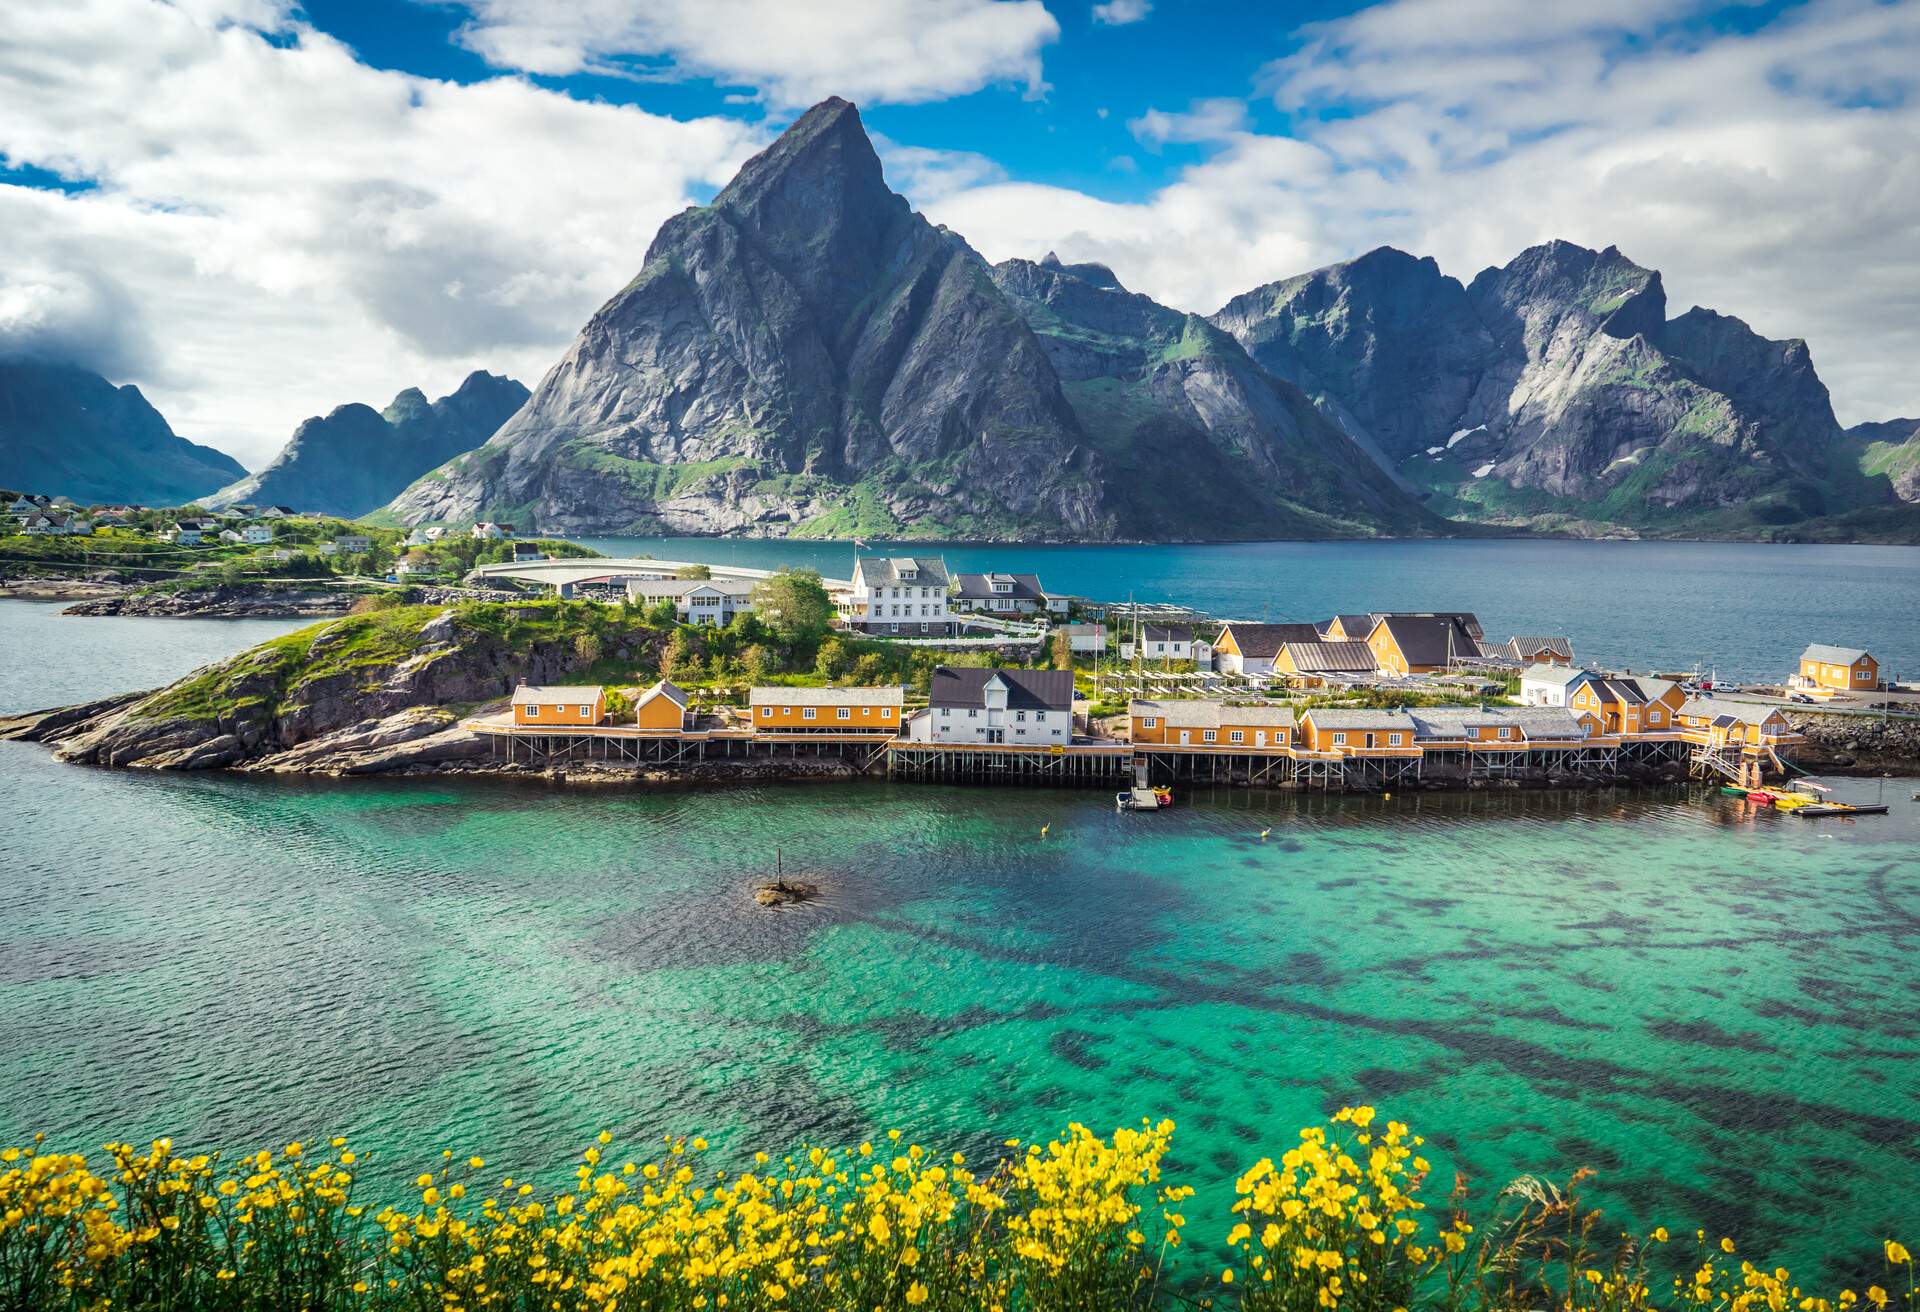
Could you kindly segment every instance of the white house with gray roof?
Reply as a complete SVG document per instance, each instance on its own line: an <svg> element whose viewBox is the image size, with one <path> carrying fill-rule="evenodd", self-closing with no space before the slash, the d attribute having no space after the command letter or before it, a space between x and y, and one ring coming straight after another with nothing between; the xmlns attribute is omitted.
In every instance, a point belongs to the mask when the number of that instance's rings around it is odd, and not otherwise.
<svg viewBox="0 0 1920 1312"><path fill-rule="evenodd" d="M1524 706L1564 707L1581 684L1598 677L1593 671L1558 664L1536 663L1527 667L1521 674L1520 700Z"/></svg>
<svg viewBox="0 0 1920 1312"><path fill-rule="evenodd" d="M879 636L952 637L957 627L949 607L950 578L943 557L858 557L851 586L838 605L843 620L849 628Z"/></svg>

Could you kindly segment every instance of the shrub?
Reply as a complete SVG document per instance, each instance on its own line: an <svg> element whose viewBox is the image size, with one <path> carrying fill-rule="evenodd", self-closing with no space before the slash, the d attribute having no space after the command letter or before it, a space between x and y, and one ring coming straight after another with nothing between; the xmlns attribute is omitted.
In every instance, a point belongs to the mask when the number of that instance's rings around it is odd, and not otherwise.
<svg viewBox="0 0 1920 1312"><path fill-rule="evenodd" d="M1410 1129L1361 1106L1305 1129L1277 1161L1263 1158L1238 1180L1224 1269L1172 1276L1193 1190L1161 1178L1174 1127L1168 1120L1098 1136L1079 1124L1044 1145L1010 1141L984 1169L901 1142L899 1132L848 1149L805 1148L776 1162L760 1152L738 1170L715 1168L703 1139L666 1139L648 1161L613 1162L606 1132L584 1152L565 1188L487 1176L483 1158L443 1159L415 1179L413 1198L375 1209L358 1198L360 1159L342 1138L238 1156L178 1155L164 1138L146 1150L110 1143L100 1173L87 1157L31 1146L0 1150L0 1308L27 1310L101 1308L324 1308L355 1312L434 1308L814 1310L840 1312L878 1308L1084 1310L1209 1306L1263 1312L1519 1312L1643 1312L1654 1307L1715 1312L1836 1312L1915 1308L1913 1260L1901 1243L1884 1241L1885 1282L1827 1300L1794 1287L1787 1272L1739 1259L1731 1239L1673 1245L1667 1229L1598 1241L1600 1213L1581 1205L1578 1174L1565 1192L1529 1177L1471 1217L1461 1188L1433 1213L1419 1195L1431 1169Z"/></svg>

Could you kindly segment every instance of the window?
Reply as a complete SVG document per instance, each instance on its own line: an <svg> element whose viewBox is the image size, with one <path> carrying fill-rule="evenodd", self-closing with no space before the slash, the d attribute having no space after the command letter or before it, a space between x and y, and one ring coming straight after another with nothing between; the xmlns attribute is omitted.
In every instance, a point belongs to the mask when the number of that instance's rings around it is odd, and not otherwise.
<svg viewBox="0 0 1920 1312"><path fill-rule="evenodd" d="M1240 730L1232 730L1230 736L1231 741L1236 744L1244 742L1245 738L1244 732Z"/></svg>
<svg viewBox="0 0 1920 1312"><path fill-rule="evenodd" d="M1143 717L1142 722L1143 727L1150 729L1158 727L1157 717Z"/></svg>
<svg viewBox="0 0 1920 1312"><path fill-rule="evenodd" d="M871 716L873 709L872 707L862 707L861 712L864 719Z"/></svg>
<svg viewBox="0 0 1920 1312"><path fill-rule="evenodd" d="M808 706L803 709L803 719L811 721L817 719L817 712L815 707Z"/></svg>
<svg viewBox="0 0 1920 1312"><path fill-rule="evenodd" d="M1209 729L1203 731L1203 741L1208 743L1217 741L1217 731Z"/></svg>
<svg viewBox="0 0 1920 1312"><path fill-rule="evenodd" d="M1501 726L1498 730L1498 737L1502 739L1507 739L1511 737L1512 732L1511 727L1505 726Z"/></svg>
<svg viewBox="0 0 1920 1312"><path fill-rule="evenodd" d="M761 719L769 719L773 716L773 711L771 707L764 706L760 708Z"/></svg>
<svg viewBox="0 0 1920 1312"><path fill-rule="evenodd" d="M1016 712L1016 721L1022 723L1026 722L1027 716L1027 711L1021 710Z"/></svg>
<svg viewBox="0 0 1920 1312"><path fill-rule="evenodd" d="M591 710L590 706L583 704L578 707L579 717L583 719L588 718Z"/></svg>
<svg viewBox="0 0 1920 1312"><path fill-rule="evenodd" d="M977 708L970 708L967 712L968 718L977 718L978 712Z"/></svg>
<svg viewBox="0 0 1920 1312"><path fill-rule="evenodd" d="M1648 714L1648 720L1649 724L1658 724L1662 722L1663 716L1661 711L1657 709L1651 709Z"/></svg>
<svg viewBox="0 0 1920 1312"><path fill-rule="evenodd" d="M1337 732L1332 735L1332 742L1336 745L1345 745L1347 740L1345 732Z"/></svg>
<svg viewBox="0 0 1920 1312"><path fill-rule="evenodd" d="M1389 734L1389 745L1393 747L1398 747L1402 745L1403 737L1401 733L1396 732Z"/></svg>
<svg viewBox="0 0 1920 1312"><path fill-rule="evenodd" d="M529 705L525 708L528 718L538 718L540 713L540 707L537 705Z"/></svg>
<svg viewBox="0 0 1920 1312"><path fill-rule="evenodd" d="M837 708L837 719L842 720L847 720L851 719L851 709L846 707Z"/></svg>

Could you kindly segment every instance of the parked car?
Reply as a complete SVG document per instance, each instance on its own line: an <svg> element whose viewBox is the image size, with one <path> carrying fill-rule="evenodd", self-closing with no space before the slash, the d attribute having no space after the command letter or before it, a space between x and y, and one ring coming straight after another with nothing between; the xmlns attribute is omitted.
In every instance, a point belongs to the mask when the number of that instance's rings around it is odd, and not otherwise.
<svg viewBox="0 0 1920 1312"><path fill-rule="evenodd" d="M1803 693L1794 693L1790 695L1789 700L1796 703L1807 704L1814 704L1814 699L1808 695Z"/></svg>

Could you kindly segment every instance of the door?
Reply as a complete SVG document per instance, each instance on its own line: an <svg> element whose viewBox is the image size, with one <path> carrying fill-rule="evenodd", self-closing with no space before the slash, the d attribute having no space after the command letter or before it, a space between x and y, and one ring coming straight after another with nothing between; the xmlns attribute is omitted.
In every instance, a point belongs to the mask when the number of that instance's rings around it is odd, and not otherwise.
<svg viewBox="0 0 1920 1312"><path fill-rule="evenodd" d="M1267 733L1263 730L1256 730L1255 737L1255 745L1264 747L1267 743Z"/></svg>
<svg viewBox="0 0 1920 1312"><path fill-rule="evenodd" d="M1180 730L1179 740L1181 745L1190 745L1191 741L1191 735L1190 730Z"/></svg>
<svg viewBox="0 0 1920 1312"><path fill-rule="evenodd" d="M1004 729L998 728L991 728L986 731L986 741L991 744L997 744L1004 743L1005 739L1005 733Z"/></svg>

